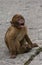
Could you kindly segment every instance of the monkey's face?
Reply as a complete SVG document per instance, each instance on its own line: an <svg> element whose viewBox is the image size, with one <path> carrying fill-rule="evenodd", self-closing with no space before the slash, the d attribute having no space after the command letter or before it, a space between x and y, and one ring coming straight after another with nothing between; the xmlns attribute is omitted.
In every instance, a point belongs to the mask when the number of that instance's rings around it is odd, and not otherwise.
<svg viewBox="0 0 42 65"><path fill-rule="evenodd" d="M25 21L22 19L21 18L18 22L18 28L23 28L25 24Z"/></svg>
<svg viewBox="0 0 42 65"><path fill-rule="evenodd" d="M13 26L19 29L23 28L25 24L25 21L23 19L19 19L19 20L11 23Z"/></svg>

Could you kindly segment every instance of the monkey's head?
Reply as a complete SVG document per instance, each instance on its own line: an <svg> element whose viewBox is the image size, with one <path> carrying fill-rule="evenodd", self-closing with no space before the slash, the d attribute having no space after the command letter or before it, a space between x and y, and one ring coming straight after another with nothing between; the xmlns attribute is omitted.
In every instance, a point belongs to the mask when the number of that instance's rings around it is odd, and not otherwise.
<svg viewBox="0 0 42 65"><path fill-rule="evenodd" d="M18 14L17 14L13 16L11 23L14 27L21 28L23 28L25 23L25 20L23 16Z"/></svg>

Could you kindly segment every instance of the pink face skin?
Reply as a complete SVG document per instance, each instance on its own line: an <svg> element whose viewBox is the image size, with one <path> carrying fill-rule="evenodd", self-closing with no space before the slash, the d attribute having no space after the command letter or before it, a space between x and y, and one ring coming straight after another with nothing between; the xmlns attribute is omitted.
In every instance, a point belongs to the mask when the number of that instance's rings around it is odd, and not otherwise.
<svg viewBox="0 0 42 65"><path fill-rule="evenodd" d="M19 24L18 28L23 28L25 23L26 22L22 19L21 19L17 22L19 22Z"/></svg>

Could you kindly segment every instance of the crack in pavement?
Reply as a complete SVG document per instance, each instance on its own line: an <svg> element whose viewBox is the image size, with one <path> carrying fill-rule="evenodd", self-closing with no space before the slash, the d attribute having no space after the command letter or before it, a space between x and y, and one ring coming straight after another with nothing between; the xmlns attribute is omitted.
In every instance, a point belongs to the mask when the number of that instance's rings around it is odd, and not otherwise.
<svg viewBox="0 0 42 65"><path fill-rule="evenodd" d="M32 62L34 58L41 52L42 52L42 47L38 47L40 48L36 49L36 52L30 56L30 58L23 64L25 65L29 65L31 62L31 60Z"/></svg>

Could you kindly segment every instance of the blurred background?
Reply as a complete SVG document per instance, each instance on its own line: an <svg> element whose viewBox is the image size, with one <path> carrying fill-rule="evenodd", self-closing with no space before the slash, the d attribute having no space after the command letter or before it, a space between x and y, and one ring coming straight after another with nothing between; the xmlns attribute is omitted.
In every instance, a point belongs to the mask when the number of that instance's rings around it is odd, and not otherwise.
<svg viewBox="0 0 42 65"><path fill-rule="evenodd" d="M25 23L27 27L28 33L29 36L32 42L36 42L41 44L39 45L42 45L42 0L0 0L0 59L4 58L5 56L6 58L5 53L6 50L4 49L7 49L5 45L4 38L6 32L8 27L10 26L10 22L13 16L13 15L18 14L24 15L23 16L25 19ZM6 54L7 55L7 51ZM7 57L8 57L9 56L7 56Z"/></svg>

